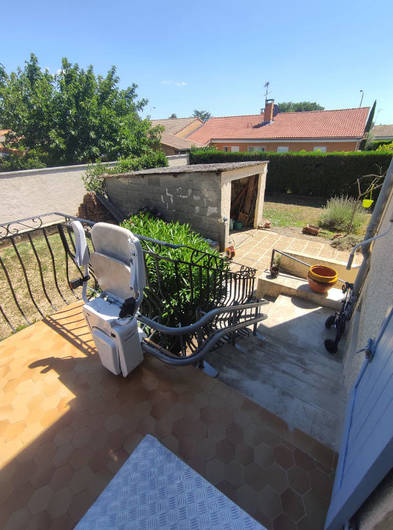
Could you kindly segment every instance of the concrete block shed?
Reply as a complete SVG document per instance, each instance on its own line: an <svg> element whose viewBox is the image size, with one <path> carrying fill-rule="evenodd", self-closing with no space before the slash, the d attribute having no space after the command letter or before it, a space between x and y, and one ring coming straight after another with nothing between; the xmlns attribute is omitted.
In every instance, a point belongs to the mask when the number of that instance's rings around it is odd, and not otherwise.
<svg viewBox="0 0 393 530"><path fill-rule="evenodd" d="M111 201L127 215L133 214L145 207L157 210L168 220L174 220L184 223L189 223L193 229L208 238L218 241L222 251L228 245L231 209L234 198L234 182L251 179L254 184L252 199L249 203L249 212L250 226L257 227L262 221L265 189L268 161L248 162L188 165L187 166L158 168L114 175L106 175L105 180L106 190Z"/></svg>

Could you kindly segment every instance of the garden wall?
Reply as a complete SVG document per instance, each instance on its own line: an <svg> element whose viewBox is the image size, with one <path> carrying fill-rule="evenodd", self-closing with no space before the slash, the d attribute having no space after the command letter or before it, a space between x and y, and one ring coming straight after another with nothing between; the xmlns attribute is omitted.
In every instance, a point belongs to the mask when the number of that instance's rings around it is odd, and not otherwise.
<svg viewBox="0 0 393 530"><path fill-rule="evenodd" d="M190 164L249 161L264 160L269 160L269 177L266 184L266 194L283 193L329 198L336 195L346 195L357 196L357 190L356 179L361 176L369 174L383 174L389 165L392 156L381 152L316 153L271 153L267 152L251 153L221 152L205 150L192 150L190 154ZM363 187L367 188L366 179L363 180ZM378 194L376 192L372 197L376 200Z"/></svg>
<svg viewBox="0 0 393 530"><path fill-rule="evenodd" d="M86 193L82 178L89 164L35 169L7 172L0 172L0 195L1 199L0 218L1 223L54 211L76 215ZM167 157L169 166L175 166L186 165L188 161L188 154ZM108 165L113 166L116 162L109 162Z"/></svg>

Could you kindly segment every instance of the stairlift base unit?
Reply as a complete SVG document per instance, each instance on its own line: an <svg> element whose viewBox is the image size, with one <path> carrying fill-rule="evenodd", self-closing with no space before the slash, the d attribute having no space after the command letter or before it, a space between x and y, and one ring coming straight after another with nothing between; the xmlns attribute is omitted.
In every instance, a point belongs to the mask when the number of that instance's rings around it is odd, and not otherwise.
<svg viewBox="0 0 393 530"><path fill-rule="evenodd" d="M136 318L124 319L124 322L118 318L119 308L118 306L99 297L84 305L83 310L86 319L90 328L102 365L111 372L116 375L122 374L125 377L139 365L143 360L143 354L141 344L140 331L138 327Z"/></svg>
<svg viewBox="0 0 393 530"><path fill-rule="evenodd" d="M130 308L124 310L124 303L133 299L132 314L138 310L143 298L143 292L146 282L143 251L139 241L129 230L115 225L104 223L96 223L92 228L90 234L94 252L90 254L83 226L79 221L73 221L71 225L74 232L76 245L74 261L80 267L84 267L82 296L85 302L83 311L95 342L100 359L104 367L116 375L121 374L125 377L139 365L143 359L141 341L144 334L139 328L135 316L119 317L121 307L126 315ZM87 295L87 282L89 278L89 266L93 270L96 281L102 292L99 296L89 301Z"/></svg>

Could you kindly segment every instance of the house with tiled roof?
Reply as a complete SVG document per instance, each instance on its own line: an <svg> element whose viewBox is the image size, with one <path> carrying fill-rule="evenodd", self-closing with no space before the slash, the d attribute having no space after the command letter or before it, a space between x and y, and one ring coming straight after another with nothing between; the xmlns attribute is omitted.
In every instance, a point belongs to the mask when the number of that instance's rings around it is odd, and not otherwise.
<svg viewBox="0 0 393 530"><path fill-rule="evenodd" d="M192 118L173 118L158 120L151 120L153 127L158 125L164 127L164 130L161 135L161 146L166 155L174 155L184 153L190 150L193 146L197 147L202 145L197 141L189 139L188 136L202 126L203 122L198 118L190 117Z"/></svg>
<svg viewBox="0 0 393 530"><path fill-rule="evenodd" d="M393 124L389 124L391 125L377 125L372 128L370 134L371 138L375 140L384 140L393 141Z"/></svg>
<svg viewBox="0 0 393 530"><path fill-rule="evenodd" d="M211 145L223 151L242 152L265 151L282 152L306 150L311 151L331 152L338 151L353 151L358 149L360 141L364 138L366 125L369 114L369 107L353 108L348 109L281 113L272 99L266 101L265 107L261 114L251 115L219 117L214 117L188 135L187 140L197 142L203 146Z"/></svg>

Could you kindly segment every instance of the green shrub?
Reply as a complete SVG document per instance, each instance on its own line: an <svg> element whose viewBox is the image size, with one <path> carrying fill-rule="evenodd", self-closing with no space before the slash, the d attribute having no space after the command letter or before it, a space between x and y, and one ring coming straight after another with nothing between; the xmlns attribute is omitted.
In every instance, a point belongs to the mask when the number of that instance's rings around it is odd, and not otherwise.
<svg viewBox="0 0 393 530"><path fill-rule="evenodd" d="M10 154L0 158L0 172L13 171L32 169L41 168L46 167L46 164L41 161L36 155L37 154L33 153L28 153L22 156L15 154Z"/></svg>
<svg viewBox="0 0 393 530"><path fill-rule="evenodd" d="M99 193L104 193L104 180L101 176L109 172L110 166L106 165L100 161L94 164L89 164L87 169L84 175L82 175L82 179L85 187L87 191L91 191Z"/></svg>
<svg viewBox="0 0 393 530"><path fill-rule="evenodd" d="M228 269L227 262L223 261L217 252L212 250L208 242L199 234L193 231L188 224L182 224L178 222L166 222L148 213L138 213L122 223L122 226L141 236L145 236L177 245L185 245L185 247L176 249L141 240L142 247L148 251L145 255L146 268L149 281L146 290L143 310L151 316L159 315L162 323L170 326L185 325L195 322L198 308L209 310L212 306L212 298L216 296L219 288L220 273ZM191 266L193 249L209 255L200 254L198 263L201 267ZM156 259L157 253L161 258Z"/></svg>
<svg viewBox="0 0 393 530"><path fill-rule="evenodd" d="M379 150L378 148L382 146L382 147L386 145L391 143L391 140L372 140L368 142L367 143L365 149L367 151L374 151Z"/></svg>
<svg viewBox="0 0 393 530"><path fill-rule="evenodd" d="M389 166L392 155L385 152L343 152L337 153L303 152L277 153L265 152L252 153L192 150L190 154L190 164L253 161L269 160L266 188L266 194L290 194L320 197L328 199L334 196L345 195L357 197L358 193L356 181L359 176L373 174L383 174ZM362 182L366 189L374 177L370 177L369 182L365 178ZM378 191L373 198L377 199Z"/></svg>
<svg viewBox="0 0 393 530"><path fill-rule="evenodd" d="M393 154L393 142L389 142L391 143L386 143L379 145L379 147L377 149L378 152L387 152Z"/></svg>
<svg viewBox="0 0 393 530"><path fill-rule="evenodd" d="M168 167L168 161L165 155L162 151L154 151L152 152L146 153L138 157L122 158L117 161L116 165L112 166L105 164L100 161L94 164L89 165L85 174L82 178L86 189L90 191L105 193L103 174L115 174L159 167Z"/></svg>
<svg viewBox="0 0 393 530"><path fill-rule="evenodd" d="M334 197L328 201L318 221L319 226L334 231L343 231L349 233L358 233L365 223L367 218L366 213L359 202L352 198L345 196Z"/></svg>

